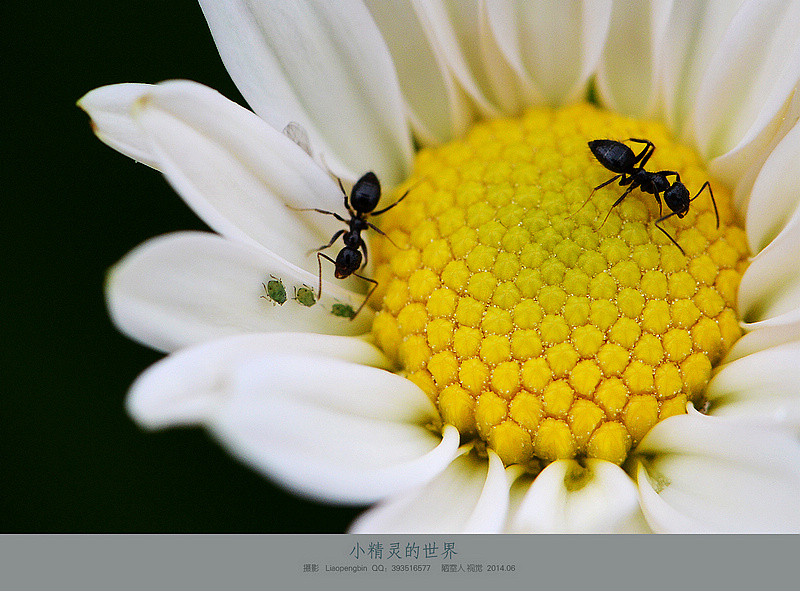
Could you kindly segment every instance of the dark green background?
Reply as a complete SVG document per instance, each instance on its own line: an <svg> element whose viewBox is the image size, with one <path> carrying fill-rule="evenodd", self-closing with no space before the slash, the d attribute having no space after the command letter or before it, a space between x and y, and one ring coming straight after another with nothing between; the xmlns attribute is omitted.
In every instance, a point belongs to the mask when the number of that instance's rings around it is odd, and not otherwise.
<svg viewBox="0 0 800 591"><path fill-rule="evenodd" d="M107 269L131 249L151 236L177 230L205 228L158 173L111 150L92 135L86 115L75 106L76 99L97 86L122 82L155 82L176 77L199 81L243 104L221 63L199 7L193 0L153 0L132 2L45 2L5 3L2 12L3 39L2 184L4 256L2 389L0 414L2 446L0 532L342 532L359 510L329 507L296 499L236 462L200 428L147 433L139 429L123 411L124 398L132 379L161 356L126 339L112 328L103 302L103 278Z"/></svg>

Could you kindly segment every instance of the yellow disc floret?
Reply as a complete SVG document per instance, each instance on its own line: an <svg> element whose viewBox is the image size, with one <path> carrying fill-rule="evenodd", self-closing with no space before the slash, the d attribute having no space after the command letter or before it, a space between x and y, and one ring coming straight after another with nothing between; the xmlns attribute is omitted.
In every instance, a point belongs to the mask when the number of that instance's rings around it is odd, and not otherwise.
<svg viewBox="0 0 800 591"><path fill-rule="evenodd" d="M586 144L595 139L648 138L656 147L646 169L676 171L693 196L708 178L697 155L673 142L661 124L631 120L582 104L557 111L532 109L519 119L495 120L476 125L464 140L418 153L415 175L400 190L412 189L406 199L380 220L388 240L377 236L373 250L379 287L374 302L383 302L372 329L377 343L436 404L445 423L456 425L463 437L480 439L507 463L538 464L574 457L599 458L622 464L630 450L660 419L686 412L687 402L699 402L715 365L740 335L733 302L747 255L743 230L734 224L730 195L723 185L711 182L720 220L719 229L708 192L693 200L685 217L671 216L660 224L679 247L653 223L664 214L654 196L635 189L617 206L611 207L626 189L615 182L591 193L613 175L595 159Z"/></svg>

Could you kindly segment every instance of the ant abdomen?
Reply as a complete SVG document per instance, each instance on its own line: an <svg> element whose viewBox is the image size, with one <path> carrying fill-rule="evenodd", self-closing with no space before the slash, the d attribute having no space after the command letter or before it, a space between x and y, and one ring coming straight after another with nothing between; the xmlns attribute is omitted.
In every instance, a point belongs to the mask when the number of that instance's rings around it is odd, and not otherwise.
<svg viewBox="0 0 800 591"><path fill-rule="evenodd" d="M632 167L641 157L637 157L631 148L617 141L605 139L599 139L588 142L590 149L595 157L604 167L613 172L618 173L628 173Z"/></svg>
<svg viewBox="0 0 800 591"><path fill-rule="evenodd" d="M373 172L368 172L361 177L352 188L350 199L350 204L355 211L364 214L372 212L379 202L381 194L381 188L377 177Z"/></svg>

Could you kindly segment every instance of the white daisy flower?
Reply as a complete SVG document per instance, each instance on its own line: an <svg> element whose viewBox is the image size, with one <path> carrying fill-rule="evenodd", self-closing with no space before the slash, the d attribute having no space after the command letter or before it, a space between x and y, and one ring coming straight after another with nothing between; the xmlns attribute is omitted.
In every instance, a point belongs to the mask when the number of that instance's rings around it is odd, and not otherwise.
<svg viewBox="0 0 800 591"><path fill-rule="evenodd" d="M375 504L352 525L353 532L800 532L800 166L800 3L787 1L727 3L525 2L200 1L223 60L253 113L197 83L125 84L96 89L80 100L100 138L114 148L161 171L186 203L217 233L178 233L151 239L125 257L109 274L107 291L112 320L130 337L170 355L140 375L129 393L128 409L147 428L203 424L239 459L298 494L332 503ZM353 276L342 282L313 253L345 226L334 216L296 209L319 209L348 218L334 174L348 187L371 169L387 190L377 212L408 192L403 202L373 220L387 236L363 229L370 261L357 272L379 284L368 305L351 319L372 284ZM586 142L608 138L619 156L605 158ZM646 189L660 180L682 194ZM339 239L322 251L333 256L345 246Z"/></svg>

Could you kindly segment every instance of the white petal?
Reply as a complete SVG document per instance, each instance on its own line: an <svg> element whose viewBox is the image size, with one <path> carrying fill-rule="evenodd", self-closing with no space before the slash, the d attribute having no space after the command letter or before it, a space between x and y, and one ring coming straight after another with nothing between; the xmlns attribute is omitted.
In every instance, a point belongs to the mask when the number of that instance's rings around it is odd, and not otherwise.
<svg viewBox="0 0 800 591"><path fill-rule="evenodd" d="M663 65L660 74L661 93L664 102L666 123L678 135L693 142L692 134L684 132L693 129L692 119L696 96L706 69L739 6L737 2L726 0L684 0L673 4L667 28L669 32L662 41Z"/></svg>
<svg viewBox="0 0 800 591"><path fill-rule="evenodd" d="M781 124L781 111L787 107L787 101L796 90L800 73L800 2L772 1L745 1L727 29L715 54L709 62L696 96L694 110L694 124L696 143L702 156L708 161L726 154L724 159L712 163L712 175L733 187L752 158L765 150Z"/></svg>
<svg viewBox="0 0 800 591"><path fill-rule="evenodd" d="M491 3L481 2L485 12L486 27L491 36L492 44L487 44L488 55L481 60L486 81L483 86L487 86L500 98L499 102L509 111L515 114L526 104L544 104L546 99L541 90L535 86L523 62L520 46L526 41L527 34L520 20L525 16L518 13L525 7L512 1L499 0ZM499 73L492 72L486 65L487 57L496 61L502 67ZM504 77L505 81L513 90L503 90L501 82ZM496 53L502 57L502 62L492 55L493 44L496 48ZM514 95L513 109L509 109L510 100ZM522 33L523 40L519 40ZM473 62L478 63L474 57ZM473 65L473 69L479 70Z"/></svg>
<svg viewBox="0 0 800 591"><path fill-rule="evenodd" d="M596 2L577 0L556 3L546 0L537 2L508 0L487 4L487 14L494 31L496 40L508 62L523 82L534 94L542 97L544 102L553 106L578 99L584 93L589 76L594 73L602 51L610 23L612 6L610 1Z"/></svg>
<svg viewBox="0 0 800 591"><path fill-rule="evenodd" d="M729 186L733 187L733 204L736 211L747 212L752 189L757 178L760 174L766 160L786 135L797 123L800 119L800 80L796 88L791 92L784 105L778 112L773 120L762 130L759 140L745 147L745 151L749 153L749 160L744 161L736 150L721 156L709 162L708 167L710 174L716 178L725 180Z"/></svg>
<svg viewBox="0 0 800 591"><path fill-rule="evenodd" d="M631 479L620 467L604 460L588 459L584 469L575 460L562 460L551 463L535 478L512 520L510 530L519 533L531 532L542 533L605 533L630 531L632 525L637 530L641 520L636 486Z"/></svg>
<svg viewBox="0 0 800 591"><path fill-rule="evenodd" d="M544 104L544 98L535 89L530 81L524 80L521 72L514 69L500 46L500 40L517 34L518 29L513 19L504 20L498 17L504 13L497 13L494 9L501 5L481 1L479 5L478 24L478 44L480 63L472 67L481 73L479 78L487 96L491 96L496 106L491 109L499 108L502 113L509 115L519 115L526 104ZM452 4L459 6L465 3L456 1ZM482 110L491 116L487 109Z"/></svg>
<svg viewBox="0 0 800 591"><path fill-rule="evenodd" d="M691 414L672 417L657 424L640 443L636 452L651 459L641 462L638 473L641 506L649 524L657 532L800 532L800 447L796 438L779 431L743 425L717 418L704 416L690 409Z"/></svg>
<svg viewBox="0 0 800 591"><path fill-rule="evenodd" d="M658 97L657 84L663 55L660 49L667 31L670 3L662 2L616 2L613 7L610 28L607 36L606 47L598 69L597 78L597 89L603 103L612 109L626 115L642 117L655 115Z"/></svg>
<svg viewBox="0 0 800 591"><path fill-rule="evenodd" d="M744 325L745 330L749 331L737 341L725 357L724 361L729 362L766 349L794 341L800 339L800 308L771 319Z"/></svg>
<svg viewBox="0 0 800 591"><path fill-rule="evenodd" d="M800 208L794 216L780 234L767 247L754 257L742 277L738 294L738 306L742 318L748 323L776 317L800 309L800 267L796 254L800 251Z"/></svg>
<svg viewBox="0 0 800 591"><path fill-rule="evenodd" d="M726 417L746 422L789 427L800 436L800 396L797 391L800 380L800 340L752 354L725 365L711 381L706 392L706 397L712 404L709 414L720 417Z"/></svg>
<svg viewBox="0 0 800 591"><path fill-rule="evenodd" d="M438 475L449 465L457 453L459 436L455 429L446 429L442 437L428 429L439 417L426 395L414 383L386 371L319 357L277 355L270 358L243 363L229 379L231 398L212 419L210 427L232 453L245 462L299 494L331 502L368 503L422 485Z"/></svg>
<svg viewBox="0 0 800 591"><path fill-rule="evenodd" d="M242 364L251 361L274 364L273 357L282 354L309 355L309 366L319 356L323 356L381 368L388 368L388 361L377 348L359 339L346 337L297 333L273 333L265 334L237 335L213 341L185 349L170 355L153 365L140 375L131 387L126 403L128 411L141 425L152 429L173 426L195 424L210 421L214 415L235 393L231 377Z"/></svg>
<svg viewBox="0 0 800 591"><path fill-rule="evenodd" d="M757 253L763 249L783 231L792 219L800 217L800 161L800 125L795 125L780 142L767 158L753 186L747 210L746 219L747 236L751 252Z"/></svg>
<svg viewBox="0 0 800 591"><path fill-rule="evenodd" d="M384 502L363 514L351 525L350 533L495 533L499 532L505 518L508 502L508 481L502 462L497 455L490 451L488 461L478 459L474 454L467 452L458 457L446 470L425 486Z"/></svg>
<svg viewBox="0 0 800 591"><path fill-rule="evenodd" d="M104 86L91 91L81 98L76 104L90 116L93 130L99 139L111 147L139 162L157 169L156 159L150 148L147 140L139 126L131 116L132 107L138 99L152 89L152 85L128 83Z"/></svg>
<svg viewBox="0 0 800 591"><path fill-rule="evenodd" d="M121 331L145 345L164 351L172 351L185 346L238 333L298 331L345 335L362 334L369 331L373 312L368 305L352 320L331 315L332 306L337 302L346 303L356 309L362 303L364 296L344 289L338 284L323 282L322 298L309 308L294 299L296 289L305 286L318 290L318 277L299 268L266 251L230 241L213 234L185 232L150 239L129 253L110 271L107 281L107 300L112 319ZM281 306L266 297L263 285L274 279L280 280L286 292L286 302Z"/></svg>
<svg viewBox="0 0 800 591"><path fill-rule="evenodd" d="M459 88L452 73L447 69L442 52L433 45L426 30L427 22L421 22L411 0L390 3L383 0L366 0L366 4L392 54L404 97L410 112L410 119L420 140L427 145L446 142L456 137L464 135L471 120L469 105L464 94Z"/></svg>
<svg viewBox="0 0 800 591"><path fill-rule="evenodd" d="M299 214L286 207L316 207L328 210L342 209L342 192L330 177L313 162L306 152L285 135L269 126L252 113L230 101L212 89L187 81L172 81L157 85L138 101L135 115L145 133L164 173L176 190L205 222L222 234L240 241L263 246L295 265L311 267L317 266L308 252L328 240L334 231L343 225L331 217L314 212Z"/></svg>
<svg viewBox="0 0 800 591"><path fill-rule="evenodd" d="M500 113L490 74L486 67L483 52L485 40L483 36L482 23L484 16L479 0L430 0L422 2L415 1L414 6L435 48L443 57L452 73L483 115L487 117L497 117Z"/></svg>
<svg viewBox="0 0 800 591"><path fill-rule="evenodd" d="M256 113L277 129L281 129L290 121L296 121L308 130L312 143L338 176L354 180L368 170L373 170L390 187L405 179L410 166L412 150L398 79L387 47L363 3L353 0L344 0L335 3L302 1L284 2L277 0L201 0L201 5L226 68L242 94Z"/></svg>
<svg viewBox="0 0 800 591"><path fill-rule="evenodd" d="M450 428L440 437L427 428L439 417L425 394L408 380L386 371L334 359L337 355L371 363L385 363L380 352L352 338L312 335L253 335L234 337L181 351L152 366L133 384L128 401L128 410L140 422L149 428L197 423L206 424L235 456L300 494L334 502L367 503L424 484L446 468L457 453L459 438L457 430ZM290 354L307 348L308 354ZM318 352L327 357L314 356Z"/></svg>

